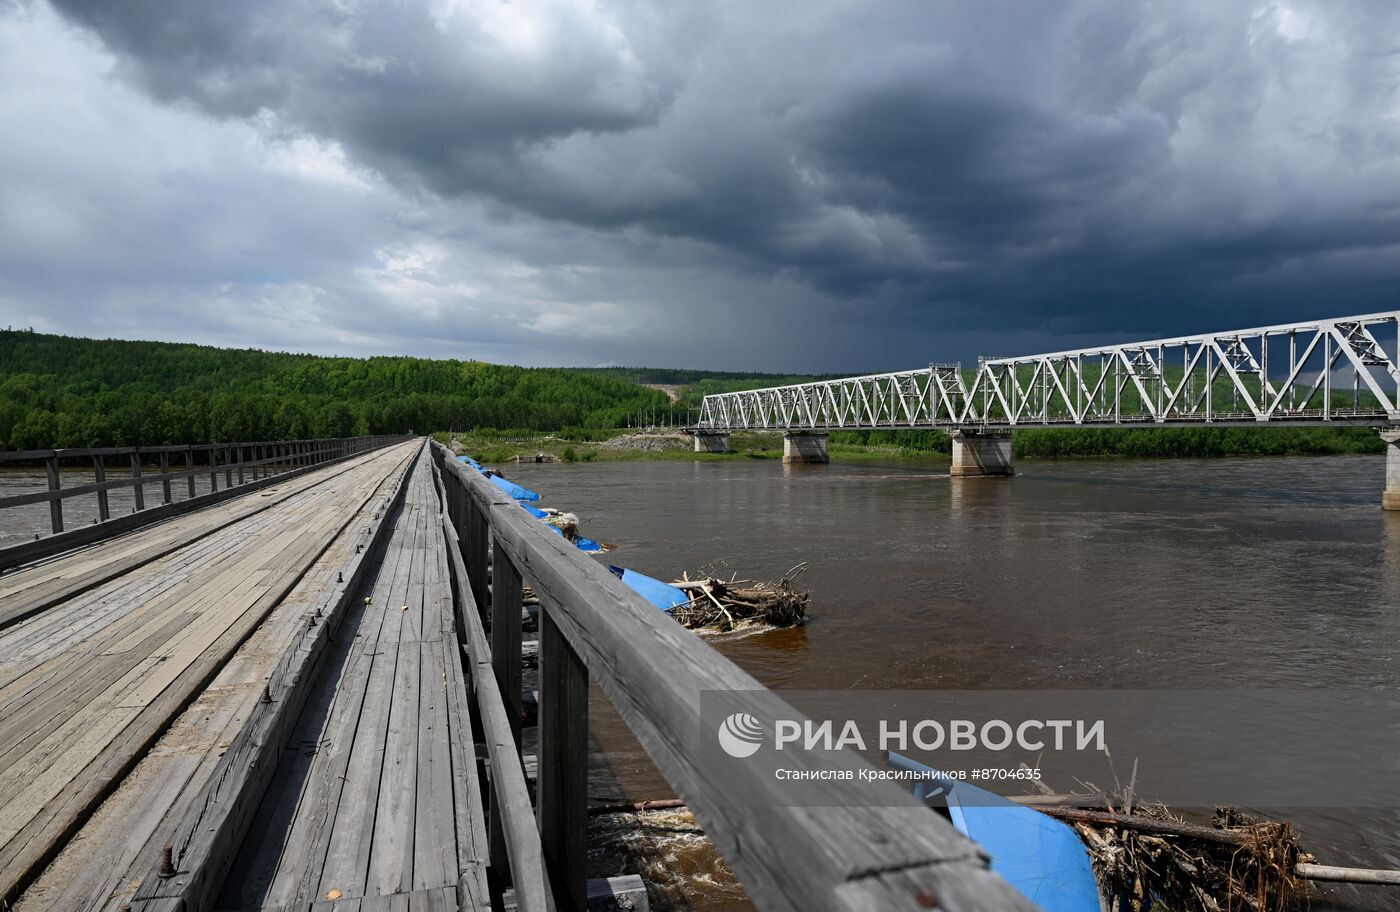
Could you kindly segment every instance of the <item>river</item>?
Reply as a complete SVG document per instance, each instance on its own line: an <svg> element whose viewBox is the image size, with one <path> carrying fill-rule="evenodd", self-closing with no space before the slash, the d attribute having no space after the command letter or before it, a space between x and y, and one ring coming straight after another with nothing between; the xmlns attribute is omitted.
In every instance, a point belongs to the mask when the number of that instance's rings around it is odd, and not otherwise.
<svg viewBox="0 0 1400 912"><path fill-rule="evenodd" d="M1135 689L1355 687L1395 689L1400 683L1400 515L1379 510L1385 464L1374 456L1218 460L1020 462L1016 479L948 479L945 464L912 460L785 467L773 461L629 462L508 466L506 475L545 494L544 504L577 512L586 535L619 545L607 559L662 578L712 566L745 578L777 578L800 561L810 564L803 581L813 594L807 625L713 643L767 686L794 689ZM1296 810L1286 813L1323 863L1400 868L1400 832L1393 810ZM636 800L672 794L603 700L594 693L592 729L608 760L593 775L593 790ZM1322 890L1312 908L1400 909L1400 889L1341 887ZM711 910L744 907L721 874L711 899L675 900L677 905ZM692 845L675 854L707 884L714 873ZM1277 748L1303 757L1310 742L1302 731Z"/></svg>

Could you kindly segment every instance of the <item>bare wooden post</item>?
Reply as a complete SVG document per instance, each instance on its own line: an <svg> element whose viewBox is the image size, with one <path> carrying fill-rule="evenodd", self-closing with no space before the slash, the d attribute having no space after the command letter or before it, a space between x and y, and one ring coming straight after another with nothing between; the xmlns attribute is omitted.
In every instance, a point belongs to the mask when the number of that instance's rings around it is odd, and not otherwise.
<svg viewBox="0 0 1400 912"><path fill-rule="evenodd" d="M207 450L208 463L210 478L210 493L218 492L217 449L212 447Z"/></svg>
<svg viewBox="0 0 1400 912"><path fill-rule="evenodd" d="M140 480L142 475L141 456L139 450L134 450L130 456L132 477L134 481L132 486L135 503L135 509L139 511L145 509L144 488Z"/></svg>
<svg viewBox="0 0 1400 912"><path fill-rule="evenodd" d="M170 504L172 501L172 495L171 484L169 476L170 472L170 462L168 452L162 451L160 454L160 469L162 476L162 486L163 504Z"/></svg>
<svg viewBox="0 0 1400 912"><path fill-rule="evenodd" d="M225 481L226 487L233 487L232 456L232 452L231 448L225 447L223 451L224 453Z"/></svg>
<svg viewBox="0 0 1400 912"><path fill-rule="evenodd" d="M196 483L194 473L193 475L195 462L192 446L186 446L184 453L184 467L187 474L188 496L192 500L196 495Z"/></svg>
<svg viewBox="0 0 1400 912"><path fill-rule="evenodd" d="M244 446L240 445L235 448L237 455L237 476L239 485L245 484L245 480L246 454Z"/></svg>
<svg viewBox="0 0 1400 912"><path fill-rule="evenodd" d="M98 490L97 495L99 518L102 523L110 519L110 508L108 492L104 490ZM100 455L94 455L92 459L94 468L94 481L99 484L105 483L106 479L104 457Z"/></svg>
<svg viewBox="0 0 1400 912"><path fill-rule="evenodd" d="M55 495L60 491L61 485L57 454L46 458L46 465L49 491ZM51 526L52 532L56 534L64 530L61 498L56 496L50 500Z"/></svg>
<svg viewBox="0 0 1400 912"><path fill-rule="evenodd" d="M491 652L494 675L500 690L516 751L520 749L523 712L521 689L521 648L522 578L513 563L498 548L493 569L492 587L494 596L491 618ZM508 856L502 812L497 795L498 790L493 786L489 824L489 848L491 865L499 871L509 871Z"/></svg>
<svg viewBox="0 0 1400 912"><path fill-rule="evenodd" d="M542 606L539 617L540 663L538 723L539 741L537 789L538 819L542 850L553 885L559 910L585 912L587 875L587 799L588 675L586 665L566 640L547 609Z"/></svg>
<svg viewBox="0 0 1400 912"><path fill-rule="evenodd" d="M484 613L489 612L491 601L488 572L489 562L489 523L480 505L474 499L468 498L469 552L467 556L469 574L479 609Z"/></svg>

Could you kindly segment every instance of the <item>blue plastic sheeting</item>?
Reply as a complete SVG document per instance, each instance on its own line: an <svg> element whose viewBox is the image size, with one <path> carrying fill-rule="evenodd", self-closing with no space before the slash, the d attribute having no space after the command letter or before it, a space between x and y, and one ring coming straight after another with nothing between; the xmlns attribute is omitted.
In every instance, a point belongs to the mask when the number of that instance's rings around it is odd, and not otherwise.
<svg viewBox="0 0 1400 912"><path fill-rule="evenodd" d="M690 600L681 589L632 570L610 565L610 570L632 589L659 609L668 611L681 605L687 604Z"/></svg>
<svg viewBox="0 0 1400 912"><path fill-rule="evenodd" d="M604 550L602 544L594 540L580 536L576 536L572 543L582 551L590 553L596 553ZM545 523L546 527L563 537L563 532L559 527Z"/></svg>
<svg viewBox="0 0 1400 912"><path fill-rule="evenodd" d="M519 503L519 506L532 516L538 519L544 519L550 516L550 513L544 510L529 506L528 504L523 503Z"/></svg>
<svg viewBox="0 0 1400 912"><path fill-rule="evenodd" d="M1100 912L1099 890L1086 848L1073 827L961 780L941 779L936 782L919 781L913 787L914 796L922 800L943 789L953 825L988 851L992 869L1045 912ZM890 751L888 765L899 770L935 772L930 767Z"/></svg>
<svg viewBox="0 0 1400 912"><path fill-rule="evenodd" d="M478 462L471 457L466 455L457 456L458 461L465 463L480 471L484 467Z"/></svg>
<svg viewBox="0 0 1400 912"><path fill-rule="evenodd" d="M516 500L521 501L537 501L541 498L539 494L512 482L499 475L491 475L489 480Z"/></svg>

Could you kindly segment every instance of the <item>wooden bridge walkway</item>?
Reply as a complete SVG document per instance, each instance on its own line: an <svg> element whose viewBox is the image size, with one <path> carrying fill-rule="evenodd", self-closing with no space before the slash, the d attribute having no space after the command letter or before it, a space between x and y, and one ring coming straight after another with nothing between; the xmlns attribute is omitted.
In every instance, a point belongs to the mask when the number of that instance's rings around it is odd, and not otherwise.
<svg viewBox="0 0 1400 912"><path fill-rule="evenodd" d="M218 470L227 487L199 503L163 505L95 528L55 529L52 538L0 549L0 585L0 909L122 912L440 912L484 909L581 912L598 882L586 882L588 688L596 681L764 910L1027 909L1025 901L989 870L977 847L893 785L833 781L829 807L785 808L761 773L707 770L694 747L702 692L733 690L761 717L802 717L786 703L654 608L435 443L390 438L206 446L207 463L173 471L163 450L157 484ZM107 459L106 451L44 451L9 456L49 462L50 490L1 500L0 507L98 494L116 481L61 490L55 467L62 458ZM522 587L529 584L539 600L538 672L523 680ZM806 768L856 770L866 761L840 751L792 757ZM526 732L525 680L538 692L535 733ZM137 486L146 454L122 451ZM226 488L251 468L245 488Z"/></svg>

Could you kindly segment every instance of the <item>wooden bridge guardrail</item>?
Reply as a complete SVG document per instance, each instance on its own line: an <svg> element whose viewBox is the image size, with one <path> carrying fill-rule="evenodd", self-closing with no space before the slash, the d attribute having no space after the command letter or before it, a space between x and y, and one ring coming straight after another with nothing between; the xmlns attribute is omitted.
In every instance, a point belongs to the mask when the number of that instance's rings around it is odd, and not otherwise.
<svg viewBox="0 0 1400 912"><path fill-rule="evenodd" d="M756 765L751 775L707 771L694 749L702 725L700 696L708 690L740 694L741 707L761 719L805 719L786 701L626 587L609 571L534 520L499 490L434 441L433 454L444 487L445 519L461 553L452 555L464 641L495 767L490 825L493 868L512 872L522 909L584 909L587 805L587 696L590 677L596 682L759 905L764 910L972 909L1033 909L1028 901L988 868L983 852L938 815L892 784L859 780L858 772L871 766L855 752L793 753L792 768L850 770L855 779L820 782L831 799L827 807L792 807L781 801L778 783ZM539 599L539 728L537 809L532 817L520 772L521 666L521 586L527 582ZM491 620L489 648L479 612Z"/></svg>
<svg viewBox="0 0 1400 912"><path fill-rule="evenodd" d="M22 462L43 462L47 473L47 490L0 497L0 510L44 502L49 504L51 535L0 549L0 570L86 544L268 484L275 478L298 474L320 466L412 438L400 434L359 437L141 447L66 448L0 452L0 465ZM94 525L65 530L63 503L66 499L96 494L99 517ZM62 487L61 465L76 460L90 463L95 481L67 488ZM120 488L132 488L135 511L131 514L112 518L108 492ZM127 476L107 478L109 460L124 458L131 468ZM147 509L144 485L161 483L161 503ZM179 502L173 500L172 482L186 481L188 496ZM196 494L196 477L208 474L211 491L201 495ZM157 462L159 473L145 473L146 464ZM184 468L173 469L170 462L179 455ZM224 475L224 489L219 488L219 475Z"/></svg>

